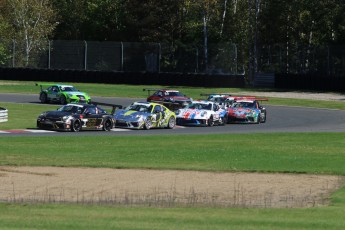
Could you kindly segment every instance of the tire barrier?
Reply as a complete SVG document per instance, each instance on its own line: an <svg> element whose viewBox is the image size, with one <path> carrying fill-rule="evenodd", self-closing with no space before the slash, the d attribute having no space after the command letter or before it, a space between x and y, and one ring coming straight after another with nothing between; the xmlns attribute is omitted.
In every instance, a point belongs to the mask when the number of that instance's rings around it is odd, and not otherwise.
<svg viewBox="0 0 345 230"><path fill-rule="evenodd" d="M193 73L162 73L140 72L126 72L104 71L67 70L38 69L24 68L0 68L0 80L34 81L65 82L84 83L99 83L118 84L141 85L157 85L180 86L205 87L223 88L228 87L235 88L241 88L245 86L245 80L244 75L211 74Z"/></svg>
<svg viewBox="0 0 345 230"><path fill-rule="evenodd" d="M5 122L9 121L8 120L8 110L2 107L0 107L0 123Z"/></svg>

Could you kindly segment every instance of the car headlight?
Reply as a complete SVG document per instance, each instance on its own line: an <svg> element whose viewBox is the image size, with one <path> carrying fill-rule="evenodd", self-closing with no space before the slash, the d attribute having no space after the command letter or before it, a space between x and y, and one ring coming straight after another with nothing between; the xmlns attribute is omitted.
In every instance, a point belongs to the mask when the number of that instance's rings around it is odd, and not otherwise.
<svg viewBox="0 0 345 230"><path fill-rule="evenodd" d="M45 117L47 113L45 112L44 112L40 114L39 117Z"/></svg>
<svg viewBox="0 0 345 230"><path fill-rule="evenodd" d="M176 111L175 112L176 115L180 114L180 110L178 110Z"/></svg>
<svg viewBox="0 0 345 230"><path fill-rule="evenodd" d="M62 119L63 121L67 121L69 118L69 116L63 116Z"/></svg>
<svg viewBox="0 0 345 230"><path fill-rule="evenodd" d="M74 94L68 93L68 97L72 97L73 95Z"/></svg>
<svg viewBox="0 0 345 230"><path fill-rule="evenodd" d="M205 111L201 112L201 117L205 117L204 116L208 114L206 113L208 112Z"/></svg>
<svg viewBox="0 0 345 230"><path fill-rule="evenodd" d="M141 117L141 115L136 115L135 117L136 119L140 119Z"/></svg>

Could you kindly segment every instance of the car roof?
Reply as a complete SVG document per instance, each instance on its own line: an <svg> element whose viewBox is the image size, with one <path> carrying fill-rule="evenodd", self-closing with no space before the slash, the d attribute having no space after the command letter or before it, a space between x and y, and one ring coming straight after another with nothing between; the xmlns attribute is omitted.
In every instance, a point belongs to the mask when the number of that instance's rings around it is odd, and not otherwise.
<svg viewBox="0 0 345 230"><path fill-rule="evenodd" d="M236 100L236 102L245 102L252 103L256 101L254 100L252 100L245 99L241 100Z"/></svg>
<svg viewBox="0 0 345 230"><path fill-rule="evenodd" d="M56 84L51 86L65 87L75 87L71 85L60 84Z"/></svg>
<svg viewBox="0 0 345 230"><path fill-rule="evenodd" d="M83 107L97 107L97 106L93 104L79 103L70 103L66 105L72 106Z"/></svg>
<svg viewBox="0 0 345 230"><path fill-rule="evenodd" d="M135 102L131 104L148 105L146 106L155 105L159 105L164 106L162 104L150 102Z"/></svg>
<svg viewBox="0 0 345 230"><path fill-rule="evenodd" d="M216 104L212 101L204 100L193 100L192 103L207 104Z"/></svg>

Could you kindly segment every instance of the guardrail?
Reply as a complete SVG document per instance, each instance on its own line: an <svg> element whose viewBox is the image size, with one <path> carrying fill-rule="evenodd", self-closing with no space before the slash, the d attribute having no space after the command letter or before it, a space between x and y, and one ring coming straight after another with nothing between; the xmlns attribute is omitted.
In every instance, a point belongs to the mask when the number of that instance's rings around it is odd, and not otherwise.
<svg viewBox="0 0 345 230"><path fill-rule="evenodd" d="M0 107L0 123L3 122L7 122L8 120L8 110L4 108Z"/></svg>

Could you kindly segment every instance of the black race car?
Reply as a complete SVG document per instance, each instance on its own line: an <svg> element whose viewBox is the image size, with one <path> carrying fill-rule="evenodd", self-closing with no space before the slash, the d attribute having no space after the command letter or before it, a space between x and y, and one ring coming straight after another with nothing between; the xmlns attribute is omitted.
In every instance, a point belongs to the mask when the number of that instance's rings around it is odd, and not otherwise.
<svg viewBox="0 0 345 230"><path fill-rule="evenodd" d="M107 113L106 111L97 105L91 104L67 104L58 109L54 111L50 111L44 112L37 118L37 129L43 129L56 130L77 132L81 130L99 130L110 131L114 126L115 122L113 117L116 107L122 108L117 105L112 105L113 109L112 114Z"/></svg>

